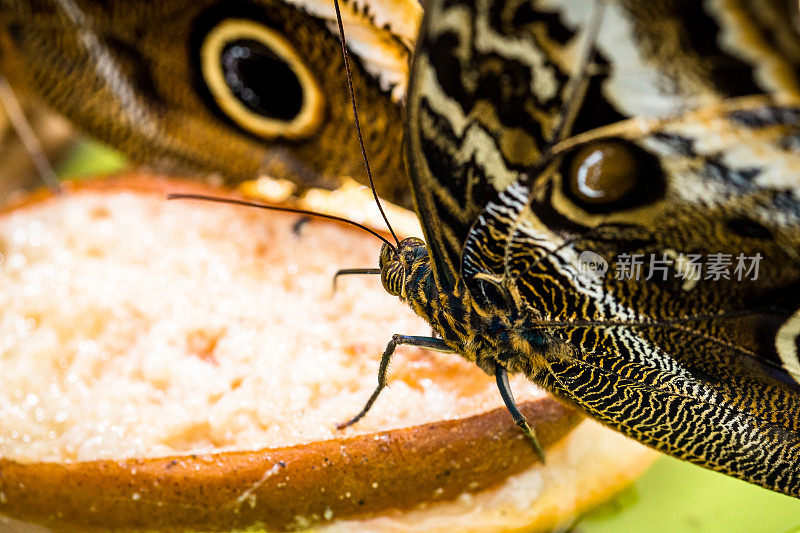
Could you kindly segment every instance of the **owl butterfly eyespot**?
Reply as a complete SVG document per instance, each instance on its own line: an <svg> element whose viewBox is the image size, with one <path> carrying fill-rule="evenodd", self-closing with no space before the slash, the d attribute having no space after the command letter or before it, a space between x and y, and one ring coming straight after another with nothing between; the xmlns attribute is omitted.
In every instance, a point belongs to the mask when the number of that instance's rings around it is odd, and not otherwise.
<svg viewBox="0 0 800 533"><path fill-rule="evenodd" d="M561 169L564 192L576 205L591 213L630 209L652 202L663 194L663 173L657 160L649 153L628 141L613 138L589 142L573 150L565 156Z"/></svg>
<svg viewBox="0 0 800 533"><path fill-rule="evenodd" d="M18 93L39 99L89 133L135 159L164 171L216 173L232 184L266 175L291 180L300 189L311 187L336 188L345 176L364 180L349 100L342 88L343 61L331 3L324 0L208 0L130 1L62 0L45 10L28 1L0 3L0 67ZM360 28L353 40L353 85L361 97L366 146L374 156L378 192L396 203L411 205L407 184L394 178L402 172L402 154L395 148L401 143L401 102L407 76L409 50L422 12L418 0L370 0L374 9L362 10L360 2L345 5L344 19Z"/></svg>
<svg viewBox="0 0 800 533"><path fill-rule="evenodd" d="M199 53L202 76L217 105L235 124L249 132L267 139L281 137L300 139L314 132L322 119L324 99L317 81L289 42L278 32L262 24L244 19L225 19L211 29L203 38Z"/></svg>
<svg viewBox="0 0 800 533"><path fill-rule="evenodd" d="M607 142L592 144L583 148L575 154L569 169L567 181L570 191L574 197L588 204L604 204L618 201L633 189L637 182L641 179L635 159L627 148L615 142Z"/></svg>

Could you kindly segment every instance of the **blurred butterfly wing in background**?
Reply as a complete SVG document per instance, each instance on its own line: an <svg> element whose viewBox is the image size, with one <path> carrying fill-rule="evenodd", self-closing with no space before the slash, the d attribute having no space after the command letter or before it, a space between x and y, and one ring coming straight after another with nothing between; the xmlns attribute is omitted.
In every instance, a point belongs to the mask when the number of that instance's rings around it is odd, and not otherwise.
<svg viewBox="0 0 800 533"><path fill-rule="evenodd" d="M797 105L798 37L784 2L764 2L757 12L744 3L729 3L724 10L694 2L608 2L598 31L595 70L568 140L554 139L568 92L588 2L496 3L432 2L427 9L411 75L407 153L413 189L437 278L447 288L462 280L479 308L520 318L530 335L546 338L543 363L509 362L533 379L602 422L666 453L787 494L800 495L800 364L797 357L800 328L800 109ZM736 270L737 261L757 262L759 272ZM700 20L707 23L702 43L690 29ZM698 280L690 258L707 262ZM625 272L634 258L639 258L639 272ZM587 256L602 269L587 268Z"/></svg>
<svg viewBox="0 0 800 533"><path fill-rule="evenodd" d="M64 0L46 4L10 1L0 2L2 69L22 92L34 94L89 133L125 152L136 161L146 162L162 170L197 170L217 172L234 181L266 175L290 179L302 188L313 186L336 187L341 176L363 176L331 1L188 2L103 2ZM350 31L354 64L353 81L365 130L365 138L376 172L379 192L397 203L409 204L407 188L398 177L401 173L401 101L404 96L408 57L422 10L414 0L395 2L374 2L365 7L347 3L342 11Z"/></svg>

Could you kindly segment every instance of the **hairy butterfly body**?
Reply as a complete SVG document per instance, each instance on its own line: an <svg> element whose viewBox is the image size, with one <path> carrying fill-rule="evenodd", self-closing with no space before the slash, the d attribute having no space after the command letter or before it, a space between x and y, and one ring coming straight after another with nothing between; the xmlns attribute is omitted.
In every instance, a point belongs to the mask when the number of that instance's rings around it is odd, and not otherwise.
<svg viewBox="0 0 800 533"><path fill-rule="evenodd" d="M397 343L419 344L460 354L497 377L502 394L515 414L505 372L520 372L597 420L665 453L780 492L800 497L800 109L798 104L799 40L788 2L763 2L758 11L746 2L607 2L602 25L585 21L592 2L496 2L492 0L433 1L427 7L411 73L407 114L406 155L414 197L427 242L406 239L396 250L385 244L380 261L384 286L429 322L438 335L429 339L395 336L383 356L378 388L360 418L385 383L388 360ZM596 31L597 58L583 68L577 52L580 34ZM709 25L702 39L695 31L701 21Z"/></svg>

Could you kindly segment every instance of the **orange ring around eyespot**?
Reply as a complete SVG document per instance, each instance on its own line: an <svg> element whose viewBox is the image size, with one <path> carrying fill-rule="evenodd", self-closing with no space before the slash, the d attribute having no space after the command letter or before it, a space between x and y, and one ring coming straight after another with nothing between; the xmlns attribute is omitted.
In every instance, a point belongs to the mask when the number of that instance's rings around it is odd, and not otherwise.
<svg viewBox="0 0 800 533"><path fill-rule="evenodd" d="M315 79L293 47L284 37L274 30L256 22L244 19L225 19L212 29L206 36L200 48L200 60L202 75L217 105L238 125L249 132L267 139L282 137L295 140L307 137L315 131L322 119L324 104L321 91ZM262 116L247 108L231 90L226 81L220 60L220 53L227 44L242 39L253 39L266 45L288 65L297 78L303 91L303 101L300 111L293 120L287 122Z"/></svg>

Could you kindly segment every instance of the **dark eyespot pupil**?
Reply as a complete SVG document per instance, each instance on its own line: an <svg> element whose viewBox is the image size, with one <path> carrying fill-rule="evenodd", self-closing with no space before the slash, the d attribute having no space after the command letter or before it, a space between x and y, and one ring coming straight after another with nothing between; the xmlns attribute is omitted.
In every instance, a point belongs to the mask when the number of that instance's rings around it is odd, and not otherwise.
<svg viewBox="0 0 800 533"><path fill-rule="evenodd" d="M299 80L285 60L263 43L252 39L243 39L228 43L222 50L220 59L226 82L234 95L249 109L265 117L289 122L299 114L303 103L303 91Z"/></svg>
<svg viewBox="0 0 800 533"><path fill-rule="evenodd" d="M654 154L634 143L622 138L610 137L580 144L565 154L559 168L561 192L574 206L587 213L594 214L609 213L642 208L663 198L666 193L667 180L659 158Z"/></svg>
<svg viewBox="0 0 800 533"><path fill-rule="evenodd" d="M761 224L751 219L744 217L738 217L727 220L726 224L729 230L738 235L746 238L765 239L771 239L773 236L772 232L767 228Z"/></svg>
<svg viewBox="0 0 800 533"><path fill-rule="evenodd" d="M567 178L571 194L585 204L599 205L617 202L628 194L636 185L639 175L637 160L625 144L614 141L608 141L587 145L577 152L572 160Z"/></svg>

